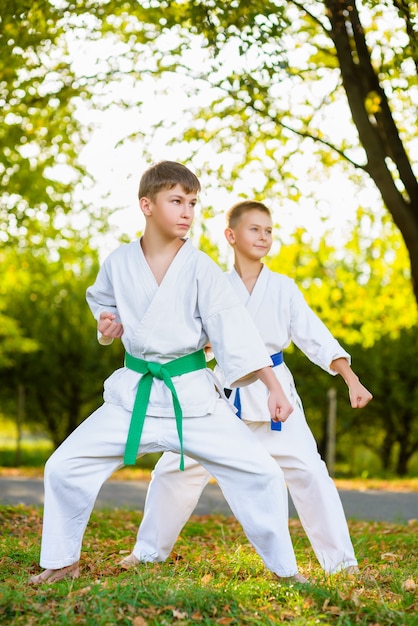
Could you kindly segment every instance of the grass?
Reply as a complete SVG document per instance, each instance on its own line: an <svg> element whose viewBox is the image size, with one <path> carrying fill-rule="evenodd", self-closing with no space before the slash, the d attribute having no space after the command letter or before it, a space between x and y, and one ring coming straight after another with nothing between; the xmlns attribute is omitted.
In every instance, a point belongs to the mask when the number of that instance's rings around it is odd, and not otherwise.
<svg viewBox="0 0 418 626"><path fill-rule="evenodd" d="M290 525L300 569L312 581L310 586L282 586L267 570L244 536L240 526L233 518L217 515L191 517L169 560L160 564L143 564L133 570L121 571L116 563L131 549L141 514L125 510L94 511L84 538L80 578L75 581L61 581L52 586L31 587L27 585L28 575L39 571L38 565L42 512L38 507L0 507L0 623L25 626L58 624L68 626L79 624L94 626L127 625L138 626L201 625L262 626L278 624L317 625L418 626L417 575L417 522L401 525L384 523L350 522L350 529L362 570L362 577L350 578L341 573L327 578L317 564L298 520L291 520Z"/></svg>
<svg viewBox="0 0 418 626"><path fill-rule="evenodd" d="M399 492L418 492L418 477L382 479L384 478L367 478L357 477L355 478L336 478L334 481L338 489L357 490L361 491L372 490L383 490ZM119 470L112 475L110 480L136 481L141 479L148 480L150 479L151 468L154 466L160 455L158 454L150 454L143 458L148 460L141 465L133 467L125 467ZM37 465L35 466L0 466L0 477L10 477L43 478L44 465Z"/></svg>

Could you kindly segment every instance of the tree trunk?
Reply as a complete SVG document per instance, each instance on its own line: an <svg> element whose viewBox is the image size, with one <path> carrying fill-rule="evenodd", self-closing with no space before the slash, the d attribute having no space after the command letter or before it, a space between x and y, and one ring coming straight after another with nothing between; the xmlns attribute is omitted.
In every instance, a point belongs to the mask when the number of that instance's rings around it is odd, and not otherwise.
<svg viewBox="0 0 418 626"><path fill-rule="evenodd" d="M25 388L23 384L19 382L18 387L17 417L16 425L17 424L16 448L15 451L15 465L18 467L21 463L22 454L21 453L22 431L25 415Z"/></svg>
<svg viewBox="0 0 418 626"><path fill-rule="evenodd" d="M382 467L384 471L388 472L391 468L391 464L392 450L395 443L395 440L393 436L392 431L386 431L384 439L382 446L380 450L380 459L382 463Z"/></svg>
<svg viewBox="0 0 418 626"><path fill-rule="evenodd" d="M371 177L379 190L385 204L404 239L410 258L413 289L418 305L418 184L402 142L391 112L387 97L380 84L378 76L372 64L364 33L354 0L324 0L331 26L331 33L340 65L342 80L354 122L357 128L361 144L365 151L367 161L362 167ZM373 106L369 105L372 99Z"/></svg>
<svg viewBox="0 0 418 626"><path fill-rule="evenodd" d="M396 474L401 477L405 477L408 473L408 469L409 455L405 454L405 452L401 447L399 451L399 454L396 467Z"/></svg>
<svg viewBox="0 0 418 626"><path fill-rule="evenodd" d="M406 476L408 472L408 464L411 458L418 448L418 444L414 438L413 433L413 425L416 418L416 414L414 410L405 409L404 413L399 418L399 422L401 427L400 432L397 438L399 445L399 452L396 465L396 473L400 476Z"/></svg>

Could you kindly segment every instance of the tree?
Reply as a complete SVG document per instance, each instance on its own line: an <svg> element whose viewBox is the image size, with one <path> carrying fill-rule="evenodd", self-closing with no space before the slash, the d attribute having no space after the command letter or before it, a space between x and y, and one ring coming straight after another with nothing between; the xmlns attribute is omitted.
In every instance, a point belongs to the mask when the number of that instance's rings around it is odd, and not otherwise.
<svg viewBox="0 0 418 626"><path fill-rule="evenodd" d="M67 56L63 40L63 11L48 2L29 3L17 0L4 5L0 19L1 28L0 47L0 146L0 183L1 187L0 222L0 240L2 244L44 245L45 237L55 238L59 232L54 223L54 216L69 213L72 209L72 190L85 173L78 162L77 155L83 142L83 130L75 116L76 98L88 97L85 88L76 80ZM63 182L62 171L65 171L68 182ZM56 174L61 168L61 178Z"/></svg>
<svg viewBox="0 0 418 626"><path fill-rule="evenodd" d="M394 50L395 58L391 65L383 58L379 64L372 56L371 49L367 44L366 31L362 25L356 3L352 0L324 0L331 26L331 35L340 67L342 84L346 93L353 121L357 129L360 142L366 154L366 162L354 164L368 173L375 183L387 208L391 214L403 237L410 256L414 293L418 303L418 183L401 136L403 123L399 120L399 130L385 90L405 77L400 64L413 63L415 72L408 77L417 80L418 68L418 45L414 27L418 13L417 4L404 0L394 0L393 5L402 23L406 40L406 52L401 53L398 45ZM373 2L370 7L381 13L382 7ZM412 90L413 84L410 79L405 86Z"/></svg>
<svg viewBox="0 0 418 626"><path fill-rule="evenodd" d="M217 165L204 163L205 172L212 169L223 182L236 183L238 177L254 176L255 195L282 192L282 196L297 202L308 192L295 172L309 174L309 156L315 156L314 170L322 163L321 180L344 163L348 165L353 179L363 186L370 177L403 237L409 254L415 296L418 303L418 189L413 159L417 144L416 112L418 47L414 30L417 17L417 4L403 0L374 1L334 0L299 2L223 2L213 0L209 3L188 0L180 2L155 2L141 6L127 4L118 16L133 42L137 31L140 40L148 33L148 47L153 49L153 73L157 75L173 73L181 80L188 74L193 76L194 103L203 83L210 86L203 103L190 106L195 115L188 117L180 132L197 156L205 143L210 143L217 154ZM196 70L196 55L199 45L213 54L202 60L203 66ZM190 48L194 53L194 65L190 58Z"/></svg>
<svg viewBox="0 0 418 626"><path fill-rule="evenodd" d="M354 351L354 356L364 370L372 372L373 378L372 383L374 398L367 413L372 425L361 425L365 435L364 442L380 459L384 470L405 477L408 473L408 465L411 459L418 451L418 372L415 366L416 360L415 335L412 329L402 328L396 340L388 334L379 339L373 347L363 352Z"/></svg>
<svg viewBox="0 0 418 626"><path fill-rule="evenodd" d="M357 221L359 225L353 232L351 238L341 250L334 249L322 240L318 247L313 245L308 232L301 230L295 233L291 244L283 245L278 253L270 259L269 264L274 270L292 276L303 291L310 305L352 356L354 369L374 395L373 401L360 412L352 410L348 403L346 386L340 378L333 380L319 368L313 367L297 349L286 355L304 403L307 415L319 442L321 452L325 455L327 402L326 391L331 385L336 387L338 394L338 453L347 459L360 444L374 452L386 472L406 475L409 461L418 449L418 371L413 365L416 361L416 338L417 312L409 280L408 257L404 243L388 216L378 221L374 215L359 211Z"/></svg>
<svg viewBox="0 0 418 626"><path fill-rule="evenodd" d="M51 322L51 341L37 321L59 320L74 331L74 337L90 351L91 334L83 338L72 324L76 311L68 304L77 301L72 284L84 291L86 276L78 269L68 273L75 261L69 250L89 259L83 240L90 236L90 220L83 221L85 214L103 224L106 216L84 201L80 190L90 185L78 156L90 130L80 122L79 112L88 101L94 108L117 104L138 108L154 94L147 87L171 76L171 84L181 84L190 94L186 113L174 122L173 139L186 141L197 168L231 190L270 200L274 209L278 198L290 203L310 202L313 209L318 207L320 192L347 173L363 188L378 190L380 198L361 195L359 221L370 220L370 235L367 256L354 239L344 251L347 257L332 266L325 243L318 249L325 280L317 280L315 261L300 247L293 260L301 266L309 258L304 281L313 304L332 327L343 303L347 344L368 339L377 346L376 321L384 317L381 336L385 341L410 328L400 305L396 317L390 315L397 283L395 272L391 272L385 298L379 298L373 276L388 271L398 251L395 239L387 238L393 249L382 250L369 209L378 220L384 202L406 243L415 291L417 283L417 184L413 169L417 141L416 114L417 45L414 30L417 6L402 0L350 2L346 0L241 2L156 0L148 3L93 0L88 3L15 0L3 8L0 18L0 146L0 247L26 263L27 273L16 274L26 290L24 297L11 280L7 292L7 304L0 303L4 334L0 336L0 362L8 366L8 374L27 373L23 365L30 363L30 373L63 390L68 402L71 395L85 398L78 405L90 402L80 377L73 391L65 388L61 363L75 363L75 342L64 335L65 350L58 340L61 330ZM40 410L47 384L38 392L32 387L34 414L57 415L51 392L49 408ZM97 64L75 68L75 51L92 44ZM378 307L360 320L352 301L363 307L371 295ZM201 242L216 259L217 255L203 223ZM33 277L39 279L37 300L26 282ZM154 136L154 129L137 127L144 140ZM2 277L11 257L1 255ZM31 306L36 310L36 323L32 329ZM139 96L126 93L133 86L138 88ZM206 144L211 146L211 156L207 157ZM409 272L402 266L402 279ZM207 216L217 211L209 206ZM165 115L157 124L166 125Z"/></svg>
<svg viewBox="0 0 418 626"><path fill-rule="evenodd" d="M47 249L55 263L61 255L65 256L68 245L80 249L80 241L108 228L106 221L107 211L103 205L98 208L84 201L80 188L88 189L92 182L80 160L80 153L89 135L89 129L76 115L84 102L91 100L98 103L94 76L80 76L76 74L69 48L83 22L83 15L90 15L90 7L83 8L77 3L53 3L43 0L33 2L14 0L3 4L0 19L0 261L3 293L7 291L6 278L9 248L30 249L36 254ZM19 315L12 319L3 299L0 305L1 326L0 337L0 366L11 362L19 353L24 356L36 349L36 342L24 334ZM16 276L10 276L11 285L15 286Z"/></svg>
<svg viewBox="0 0 418 626"><path fill-rule="evenodd" d="M235 189L238 177L254 177L254 194L279 194L298 203L302 195L316 197L319 185L305 186L311 170L315 170L314 178L331 176L345 161L353 177L363 186L370 177L404 238L410 258L413 284L416 291L418 268L418 189L413 161L417 143L416 114L418 47L414 30L417 17L417 4L403 0L365 0L356 2L350 0L242 2L157 1L148 3L126 2L53 3L43 0L29 4L16 0L2 10L0 48L0 110L2 155L0 162L2 240L11 241L20 236L40 246L49 227L50 240L60 236L54 216L76 210L73 193L85 175L77 157L88 135L76 112L90 97L94 107L104 107L119 101L130 107L146 102L147 82L137 103L122 92L139 80L172 75L194 93L204 96L192 99L183 119L175 122L182 138L190 143L190 151L202 155L204 145L210 142L217 154L218 165L202 163L201 167ZM83 49L80 43L110 45L108 54L95 47L96 66L75 70L75 49ZM148 128L139 130L147 137L154 135ZM85 210L78 196L77 211ZM344 126L341 119L353 120Z"/></svg>
<svg viewBox="0 0 418 626"><path fill-rule="evenodd" d="M94 282L98 268L97 253L85 245L70 249L55 262L51 261L48 251L37 252L9 249L5 265L5 280L12 279L4 296L9 318L17 320L24 336L36 346L36 351L29 353L18 352L1 371L2 385L0 392L0 399L9 416L17 415L16 404L19 384L24 387L26 402L26 423L40 427L48 433L56 447L90 413L101 404L103 381L115 368L123 363L121 342L106 348L98 344L96 336L96 324L88 308L85 298L86 287Z"/></svg>

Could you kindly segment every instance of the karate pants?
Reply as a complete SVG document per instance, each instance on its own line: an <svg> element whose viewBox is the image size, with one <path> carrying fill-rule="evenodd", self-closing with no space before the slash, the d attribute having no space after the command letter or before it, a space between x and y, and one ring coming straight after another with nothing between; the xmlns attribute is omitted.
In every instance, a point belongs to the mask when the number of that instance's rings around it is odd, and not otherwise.
<svg viewBox="0 0 418 626"><path fill-rule="evenodd" d="M197 460L216 478L225 497L247 536L269 570L282 577L291 576L298 572L288 527L287 491L282 471L262 446L236 417L226 401L219 398L214 412L204 417L183 417L183 444L185 453ZM131 413L119 406L105 403L79 426L50 457L45 466L45 500L40 563L42 567L57 569L79 561L83 535L100 488L115 470L122 466ZM138 457L151 452L172 450L179 468L179 443L175 419L146 416ZM164 501L159 503L162 514L158 521L164 526L168 524L182 505L180 496L173 511Z"/></svg>
<svg viewBox="0 0 418 626"><path fill-rule="evenodd" d="M281 431L272 431L268 422L245 422L247 427L281 468L300 520L320 564L327 573L331 574L357 563L340 497L324 463L318 453L316 443L300 405L296 403L294 411L283 425ZM167 453L162 456L154 469L145 504L144 516L138 532L137 539L133 552L140 561L164 561L170 553L182 528L192 513L210 477L206 471L192 459L185 459L185 472L178 472L178 455ZM281 517L276 521L279 526L284 525Z"/></svg>

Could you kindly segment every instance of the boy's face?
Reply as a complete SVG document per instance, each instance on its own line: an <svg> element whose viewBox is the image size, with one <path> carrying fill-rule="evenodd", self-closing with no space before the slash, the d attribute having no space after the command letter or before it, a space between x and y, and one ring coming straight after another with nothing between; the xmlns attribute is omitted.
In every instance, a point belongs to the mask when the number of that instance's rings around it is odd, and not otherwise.
<svg viewBox="0 0 418 626"><path fill-rule="evenodd" d="M245 257L254 260L259 260L270 252L272 241L272 220L268 214L256 209L252 209L244 213L234 229L226 228L225 235L228 241L234 248L235 252L240 254Z"/></svg>
<svg viewBox="0 0 418 626"><path fill-rule="evenodd" d="M161 233L169 238L184 237L186 236L193 222L195 208L197 201L197 193L187 194L179 183L175 187L159 191L153 200L145 197L140 198L140 206L149 223Z"/></svg>

